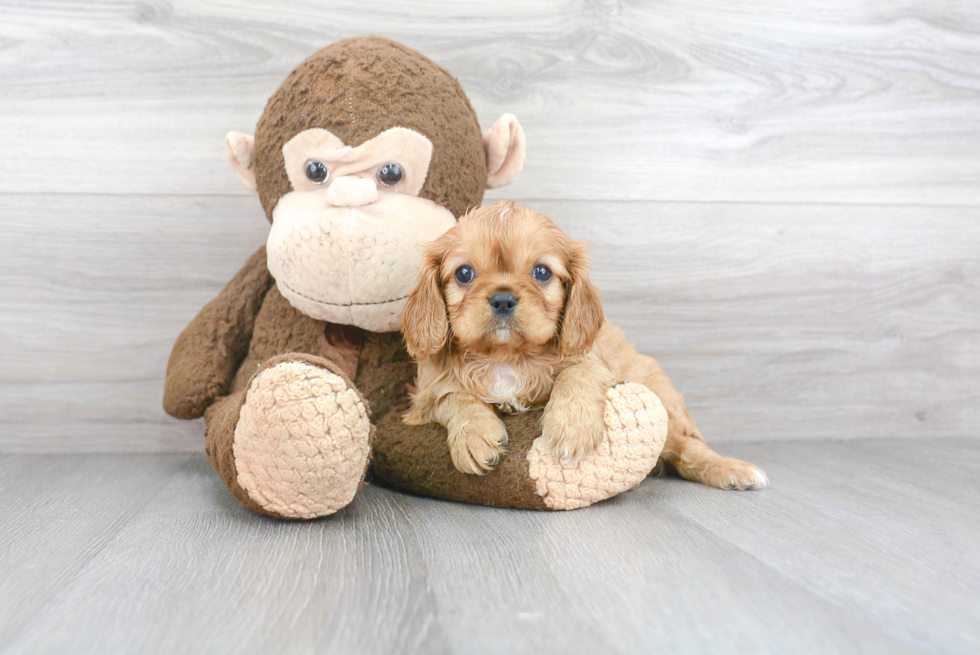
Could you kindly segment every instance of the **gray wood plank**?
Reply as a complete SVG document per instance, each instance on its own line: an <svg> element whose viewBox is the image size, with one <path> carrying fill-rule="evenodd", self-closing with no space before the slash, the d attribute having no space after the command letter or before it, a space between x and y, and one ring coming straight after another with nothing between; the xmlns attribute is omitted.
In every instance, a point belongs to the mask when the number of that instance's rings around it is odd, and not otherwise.
<svg viewBox="0 0 980 655"><path fill-rule="evenodd" d="M0 505L0 652L4 652L11 639L33 619L45 604L68 588L85 567L109 547L118 534L191 459L190 455L150 456L78 456L0 455L0 495L4 500Z"/></svg>
<svg viewBox="0 0 980 655"><path fill-rule="evenodd" d="M320 521L297 523L270 520L247 512L226 493L202 456L0 456L0 480L10 481L0 521L31 515L40 531L10 530L6 542L48 568L75 569L23 611L30 618L0 642L0 651L12 653L139 652L151 653L386 652L530 653L641 652L730 653L832 653L976 652L979 565L973 546L980 532L975 489L963 488L980 462L980 439L730 444L728 453L754 460L768 470L774 485L765 492L727 493L675 479L654 479L612 501L571 513L516 512L433 501L368 486L342 514ZM77 540L54 537L85 529L114 502L129 500L130 489L101 482L122 463L138 473L170 470L169 482L137 511L128 513L72 566ZM6 556L0 560L5 599L28 596L45 570ZM78 492L41 494L43 474L69 471L75 475L56 476ZM909 481L916 460L920 478Z"/></svg>
<svg viewBox="0 0 980 655"><path fill-rule="evenodd" d="M846 612L691 522L689 518L650 499L628 494L605 504L569 513L520 513L442 503L418 505L413 524L420 540L434 594L443 608L452 608L447 633L456 653L634 653L655 651L669 653L786 653L913 652L898 640L887 636L860 615ZM676 479L658 484L685 484Z"/></svg>
<svg viewBox="0 0 980 655"><path fill-rule="evenodd" d="M684 394L704 434L713 442L829 438L974 436L980 419L980 249L979 212L965 207L943 216L930 207L733 204L640 203L590 204L534 201L526 203L552 216L569 234L592 241L595 278L605 293L604 302L610 318L622 326L641 351L655 355Z"/></svg>
<svg viewBox="0 0 980 655"><path fill-rule="evenodd" d="M773 487L760 494L722 494L698 485L649 480L627 502L654 503L680 514L849 613L870 620L881 630L923 652L974 653L980 648L980 558L975 546L980 529L974 466L980 450L980 439L927 442L884 440L838 443L734 444L727 449L730 455L751 459L769 472ZM941 450L946 456L940 459L928 456Z"/></svg>
<svg viewBox="0 0 980 655"><path fill-rule="evenodd" d="M9 427L0 434L0 445L21 450L154 451L181 450L199 452L203 447L203 424L172 420L162 412L163 381L170 349L179 332L222 287L265 240L269 225L254 198L217 197L39 196L28 194L2 197L9 202L1 220L6 236L0 246L0 317L0 420ZM35 219L40 213L56 221L57 230Z"/></svg>
<svg viewBox="0 0 980 655"><path fill-rule="evenodd" d="M0 651L14 653L142 652L148 653L545 652L826 653L975 652L980 639L980 560L973 547L980 532L976 489L971 480L980 464L980 439L729 444L727 453L755 461L769 472L774 485L764 492L726 493L676 479L648 479L639 489L589 509L566 513L519 512L446 503L367 487L347 510L327 520L301 523L275 521L249 513L226 493L202 455L0 456L0 481L6 502L0 508L0 581Z"/></svg>
<svg viewBox="0 0 980 655"><path fill-rule="evenodd" d="M226 492L203 456L196 456L192 465L184 468L137 518L129 522L59 593L34 614L34 621L13 640L0 646L4 653L280 653L442 653L448 650L419 549L405 513L386 491L366 488L352 505L328 520L307 522L277 521L248 512Z"/></svg>
<svg viewBox="0 0 980 655"><path fill-rule="evenodd" d="M642 350L657 357L688 401L704 433L713 442L824 438L908 437L924 439L975 434L980 413L980 224L972 208L813 205L564 202L533 200L525 203L553 217L571 236L593 241L594 277L604 292L607 313ZM2 194L4 238L0 245L0 359L0 449L11 451L200 451L203 426L169 419L161 410L162 383L170 347L185 325L264 240L268 226L254 198L227 196L41 196Z"/></svg>
<svg viewBox="0 0 980 655"><path fill-rule="evenodd" d="M241 193L223 158L223 135L228 129L251 131L269 95L292 67L317 48L344 36L377 33L398 39L438 60L464 83L485 127L505 110L518 113L528 133L529 157L522 179L505 195L545 198L980 204L980 4L960 1L797 3L777 10L762 1L580 2L576 0L489 3L463 0L434 8L411 3L309 0L299 3L179 1L73 3L13 0L0 6L0 82L5 92L0 114L0 191L50 193Z"/></svg>

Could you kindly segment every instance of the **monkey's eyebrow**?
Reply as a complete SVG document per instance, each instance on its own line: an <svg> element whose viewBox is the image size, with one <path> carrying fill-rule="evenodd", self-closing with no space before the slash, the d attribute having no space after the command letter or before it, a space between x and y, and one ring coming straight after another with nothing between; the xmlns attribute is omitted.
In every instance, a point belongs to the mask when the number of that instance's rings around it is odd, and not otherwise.
<svg viewBox="0 0 980 655"><path fill-rule="evenodd" d="M312 157L329 164L333 178L374 169L388 163L397 163L403 168L405 177L400 183L398 193L417 195L425 185L431 160L433 145L427 137L411 129L402 127L392 127L355 147L345 144L340 138L323 128L310 128L297 134L284 144L282 150L290 180L296 190L307 185L304 170L305 160Z"/></svg>

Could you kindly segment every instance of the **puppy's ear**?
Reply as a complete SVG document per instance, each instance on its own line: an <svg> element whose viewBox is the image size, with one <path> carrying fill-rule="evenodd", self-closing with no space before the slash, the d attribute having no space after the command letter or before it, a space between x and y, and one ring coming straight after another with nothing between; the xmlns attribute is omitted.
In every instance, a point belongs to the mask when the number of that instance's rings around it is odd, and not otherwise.
<svg viewBox="0 0 980 655"><path fill-rule="evenodd" d="M443 297L439 278L442 257L441 250L433 243L427 251L420 269L418 282L407 300L402 318L401 325L408 352L415 360L420 360L441 350L446 344L448 337L448 322L445 302Z"/></svg>
<svg viewBox="0 0 980 655"><path fill-rule="evenodd" d="M562 317L559 345L559 352L564 357L577 356L589 351L601 328L604 318L599 291L589 280L589 271L588 244L584 242L573 242L568 252L569 274L566 302Z"/></svg>

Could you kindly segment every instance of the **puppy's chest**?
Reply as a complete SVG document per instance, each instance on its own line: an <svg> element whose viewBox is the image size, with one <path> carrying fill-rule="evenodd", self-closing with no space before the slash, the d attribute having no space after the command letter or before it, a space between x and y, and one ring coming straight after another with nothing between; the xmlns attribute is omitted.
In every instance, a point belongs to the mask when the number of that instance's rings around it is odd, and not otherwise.
<svg viewBox="0 0 980 655"><path fill-rule="evenodd" d="M546 402L551 393L552 381L550 376L533 375L520 367L516 367L506 363L487 364L482 368L477 393L483 401L497 406L502 410L511 412L524 411Z"/></svg>

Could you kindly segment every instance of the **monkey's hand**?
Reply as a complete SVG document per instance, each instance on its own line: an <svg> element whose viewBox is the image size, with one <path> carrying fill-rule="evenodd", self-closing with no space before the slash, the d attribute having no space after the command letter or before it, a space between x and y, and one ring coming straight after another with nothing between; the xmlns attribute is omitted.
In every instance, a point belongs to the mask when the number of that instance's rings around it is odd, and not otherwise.
<svg viewBox="0 0 980 655"><path fill-rule="evenodd" d="M248 349L256 317L272 281L266 265L266 250L264 246L255 253L215 299L203 308L178 338L174 346L168 363L164 401L164 411L177 418L191 419L200 417L216 398L227 393L232 379Z"/></svg>

